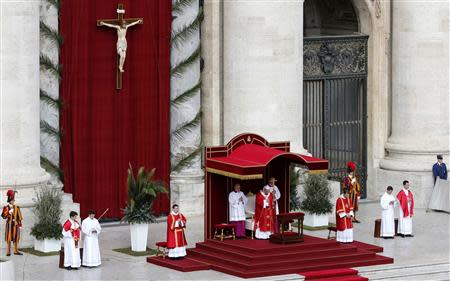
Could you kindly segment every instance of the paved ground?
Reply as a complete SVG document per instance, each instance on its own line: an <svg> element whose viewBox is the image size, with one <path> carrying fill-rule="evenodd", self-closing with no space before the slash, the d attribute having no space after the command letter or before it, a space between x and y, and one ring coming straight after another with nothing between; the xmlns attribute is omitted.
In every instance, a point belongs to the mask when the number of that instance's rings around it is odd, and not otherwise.
<svg viewBox="0 0 450 281"><path fill-rule="evenodd" d="M423 209L417 209L414 219L413 228L415 238L397 238L393 240L373 239L374 220L379 217L379 205L375 203L361 204L359 216L362 223L355 226L355 239L364 242L370 243L384 247L384 255L394 257L395 261L394 265L358 268L372 280L450 280L449 272L450 248L450 214L439 212L427 212ZM58 257L37 257L29 254L11 257L15 264L16 280L235 280L239 278L211 270L187 273L183 273L149 264L145 261L145 257L133 257L112 251L112 249L130 246L129 229L126 225L116 226L104 227L104 231L101 236L102 266L95 269L82 268L77 271L69 271L58 268ZM203 217L188 218L187 240L190 246L203 239ZM166 223L150 224L148 243L153 246L155 241L165 240ZM263 279L270 280L303 280L299 275L286 275ZM306 234L321 237L327 237L327 231L305 231ZM1 252L0 258L5 258L5 253Z"/></svg>

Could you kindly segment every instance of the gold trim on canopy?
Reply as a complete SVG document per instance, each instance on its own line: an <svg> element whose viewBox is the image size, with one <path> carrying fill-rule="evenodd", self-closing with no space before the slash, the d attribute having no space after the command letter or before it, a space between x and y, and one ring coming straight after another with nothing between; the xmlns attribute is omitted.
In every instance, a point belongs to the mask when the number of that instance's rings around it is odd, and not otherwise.
<svg viewBox="0 0 450 281"><path fill-rule="evenodd" d="M264 179L263 178L263 174L257 174L245 175L241 175L234 173L224 171L212 168L206 168L207 172L208 172L221 175L232 178L243 180Z"/></svg>

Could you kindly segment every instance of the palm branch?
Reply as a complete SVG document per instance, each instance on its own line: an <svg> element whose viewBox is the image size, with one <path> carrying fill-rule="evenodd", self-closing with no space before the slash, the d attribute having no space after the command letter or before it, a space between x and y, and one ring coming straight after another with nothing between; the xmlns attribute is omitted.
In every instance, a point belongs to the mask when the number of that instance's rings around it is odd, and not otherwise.
<svg viewBox="0 0 450 281"><path fill-rule="evenodd" d="M172 46L173 47L179 48L182 44L187 42L192 35L197 34L203 19L203 14L202 10L200 10L195 19L190 23L172 32L171 40Z"/></svg>
<svg viewBox="0 0 450 281"><path fill-rule="evenodd" d="M201 48L200 44L199 44L195 51L188 57L177 64L171 68L171 76L176 77L181 77L182 73L190 66L194 63L200 58L201 52Z"/></svg>
<svg viewBox="0 0 450 281"><path fill-rule="evenodd" d="M172 107L177 108L183 104L196 95L201 88L202 83L199 79L198 83L175 98L171 101L171 106L174 106Z"/></svg>

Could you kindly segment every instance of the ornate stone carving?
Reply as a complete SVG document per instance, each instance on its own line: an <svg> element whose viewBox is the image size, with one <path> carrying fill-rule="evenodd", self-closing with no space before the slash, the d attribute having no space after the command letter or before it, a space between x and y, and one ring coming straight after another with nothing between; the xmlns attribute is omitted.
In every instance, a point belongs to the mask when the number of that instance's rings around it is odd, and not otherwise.
<svg viewBox="0 0 450 281"><path fill-rule="evenodd" d="M344 37L339 37L305 38L304 43L304 78L317 78L325 76L340 76L365 75L367 72L367 42L368 36L348 36Z"/></svg>

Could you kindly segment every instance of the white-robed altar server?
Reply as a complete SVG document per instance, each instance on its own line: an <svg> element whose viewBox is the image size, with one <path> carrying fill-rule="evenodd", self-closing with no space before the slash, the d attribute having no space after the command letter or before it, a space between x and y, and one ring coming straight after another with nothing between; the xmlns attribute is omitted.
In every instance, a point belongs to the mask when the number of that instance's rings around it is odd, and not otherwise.
<svg viewBox="0 0 450 281"><path fill-rule="evenodd" d="M277 181L274 177L270 177L267 185L263 187L263 189L267 187L269 188L270 193L272 193L275 198L276 207L275 205L276 215L280 214L279 213L278 200L280 199L281 195L281 194L278 188L275 184L276 180Z"/></svg>
<svg viewBox="0 0 450 281"><path fill-rule="evenodd" d="M70 218L64 223L62 232L64 239L64 267L69 270L74 269L78 269L81 265L80 253L79 242L81 236L80 225L77 220L78 218L78 213L74 211L70 211Z"/></svg>
<svg viewBox="0 0 450 281"><path fill-rule="evenodd" d="M248 199L240 189L240 184L236 183L234 186L234 191L231 192L228 199L229 203L229 219L230 223L234 225L236 233L235 234L237 238L245 238L245 219L246 221L245 212L245 207L247 203Z"/></svg>
<svg viewBox="0 0 450 281"><path fill-rule="evenodd" d="M101 265L101 257L99 247L98 236L101 231L101 227L98 221L95 217L95 211L92 210L88 212L88 217L82 221L82 231L84 236L83 249L83 254L82 265L89 267L95 267Z"/></svg>
<svg viewBox="0 0 450 281"><path fill-rule="evenodd" d="M409 189L410 186L408 181L406 179L403 183L403 189L397 194L397 198L399 202L399 215L398 230L398 234L403 237L413 237L412 232L412 221L414 206L414 201L412 193Z"/></svg>
<svg viewBox="0 0 450 281"><path fill-rule="evenodd" d="M396 203L396 198L392 195L393 191L392 186L388 186L386 191L381 198L380 203L382 208L381 225L381 229L380 236L383 238L394 238L395 234L395 225L394 210Z"/></svg>

